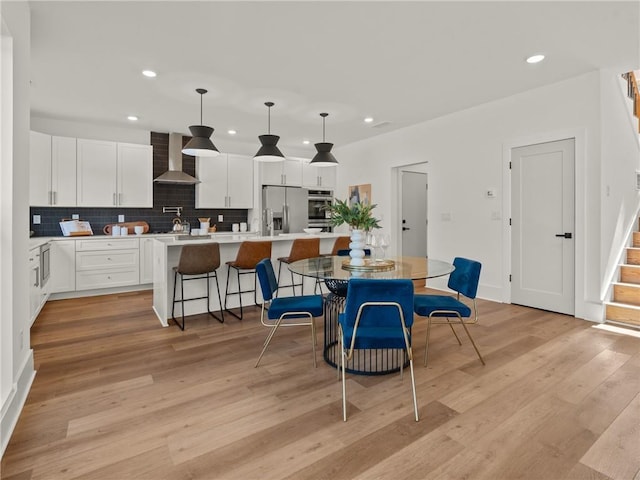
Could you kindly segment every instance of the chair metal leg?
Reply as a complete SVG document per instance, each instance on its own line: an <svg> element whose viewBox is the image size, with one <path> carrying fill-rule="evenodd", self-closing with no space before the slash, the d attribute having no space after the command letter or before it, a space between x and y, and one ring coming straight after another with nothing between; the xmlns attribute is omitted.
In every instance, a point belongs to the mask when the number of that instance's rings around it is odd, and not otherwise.
<svg viewBox="0 0 640 480"><path fill-rule="evenodd" d="M264 343L264 344L263 348L255 365L254 368L258 367L259 363L276 331L280 325L283 318L279 318L274 327L272 327Z"/></svg>
<svg viewBox="0 0 640 480"><path fill-rule="evenodd" d="M467 327L462 318L460 318L460 322L462 325L465 331L475 350L482 364L485 365L485 362L478 349Z"/></svg>
<svg viewBox="0 0 640 480"><path fill-rule="evenodd" d="M428 353L430 334L431 326L432 322L431 321L432 317L428 317L427 325L426 340L425 345L424 366L427 366L428 358Z"/></svg>
<svg viewBox="0 0 640 480"><path fill-rule="evenodd" d="M345 359L344 342L344 338L341 334L340 344L341 350L341 360L342 382L342 386L343 408L343 421L345 422L347 421L346 402L346 390Z"/></svg>
<svg viewBox="0 0 640 480"><path fill-rule="evenodd" d="M220 317L215 314L215 313L211 311L210 302L210 277L208 272L207 275L207 306L209 315L216 319L221 323L224 323L224 317L218 281L217 272L211 272L211 273L215 279L217 292L219 300L219 303L221 307L220 313Z"/></svg>
<svg viewBox="0 0 640 480"><path fill-rule="evenodd" d="M460 345L462 345L462 343L454 328L452 323L451 322L447 316L447 323L459 344Z"/></svg>
<svg viewBox="0 0 640 480"><path fill-rule="evenodd" d="M410 368L412 387L413 401L414 405L415 421L417 422L419 421L418 410L416 391L415 382L412 353L410 352L409 352L410 358Z"/></svg>
<svg viewBox="0 0 640 480"><path fill-rule="evenodd" d="M176 290L177 284L177 278L178 274L177 270L174 274L174 284L173 295L172 310L171 315L172 313L172 318L176 324L180 329L184 331L185 324L184 315L184 292L182 279L182 275L180 275L181 285L181 299L179 300L181 304L182 324L179 323L175 317Z"/></svg>
<svg viewBox="0 0 640 480"><path fill-rule="evenodd" d="M240 320L244 319L243 318L242 291L241 288L240 273L239 269L235 268L233 269L237 272L238 286L238 292L229 292L229 286L230 272L232 267L228 265L228 270L226 286L225 297L225 305L224 310ZM235 295L233 294L238 294L239 298L240 312L240 316L231 310L227 308L227 299L230 294Z"/></svg>
<svg viewBox="0 0 640 480"><path fill-rule="evenodd" d="M317 368L316 351L316 337L315 318L311 316L312 346L313 360L314 368Z"/></svg>

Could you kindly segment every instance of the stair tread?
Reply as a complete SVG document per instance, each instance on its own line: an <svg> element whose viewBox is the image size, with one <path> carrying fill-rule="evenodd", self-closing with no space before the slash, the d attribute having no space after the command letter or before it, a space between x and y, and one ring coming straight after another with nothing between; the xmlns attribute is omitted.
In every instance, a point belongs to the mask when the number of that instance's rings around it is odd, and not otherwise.
<svg viewBox="0 0 640 480"><path fill-rule="evenodd" d="M607 306L611 306L627 308L634 310L639 310L640 312L640 305L636 305L623 303L612 301L606 301L603 303Z"/></svg>

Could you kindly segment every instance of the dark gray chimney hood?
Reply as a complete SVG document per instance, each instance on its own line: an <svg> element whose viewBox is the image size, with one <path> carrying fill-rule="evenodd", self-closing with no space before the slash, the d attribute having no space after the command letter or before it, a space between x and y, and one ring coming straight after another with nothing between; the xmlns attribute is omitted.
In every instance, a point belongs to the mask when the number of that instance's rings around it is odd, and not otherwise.
<svg viewBox="0 0 640 480"><path fill-rule="evenodd" d="M153 180L155 181L153 182L167 184L180 184L193 185L201 182L200 180L182 171L182 135L178 133L170 133L169 138L169 143L168 160L169 170Z"/></svg>

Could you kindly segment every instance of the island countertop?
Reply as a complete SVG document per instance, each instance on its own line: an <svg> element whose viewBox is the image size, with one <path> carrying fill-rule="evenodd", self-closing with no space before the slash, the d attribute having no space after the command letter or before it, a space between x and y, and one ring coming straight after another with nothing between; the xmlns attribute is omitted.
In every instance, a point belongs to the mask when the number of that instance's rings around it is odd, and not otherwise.
<svg viewBox="0 0 640 480"><path fill-rule="evenodd" d="M253 232L235 233L215 234L203 236L158 235L154 237L153 248L153 308L162 326L169 326L173 301L174 279L173 269L178 263L181 250L184 245L217 242L220 246L220 266L217 271L223 303L225 295L225 287L227 283L228 269L226 262L235 260L240 244L245 241L272 241L271 259L277 271L279 257L288 257L294 240L300 238L320 238L320 254L330 254L336 238L348 235L343 233L326 233L312 234L300 233L271 236L263 236ZM185 303L185 315L192 315L207 312L206 300L199 300ZM185 298L202 295L203 286L189 281L185 286ZM211 295L211 305L213 310L220 310L216 293ZM237 294L229 298L229 308L234 308L238 306ZM231 290L236 291L238 287L236 275L230 279ZM249 282L253 287L253 280L249 278L243 279L243 290L249 289ZM286 296L290 294L291 289L283 289L280 296ZM257 298L261 301L260 289L258 285ZM313 282L311 282L309 291L313 290ZM250 296L253 303L253 293ZM242 303L248 302L248 297ZM179 313L178 306L175 313Z"/></svg>

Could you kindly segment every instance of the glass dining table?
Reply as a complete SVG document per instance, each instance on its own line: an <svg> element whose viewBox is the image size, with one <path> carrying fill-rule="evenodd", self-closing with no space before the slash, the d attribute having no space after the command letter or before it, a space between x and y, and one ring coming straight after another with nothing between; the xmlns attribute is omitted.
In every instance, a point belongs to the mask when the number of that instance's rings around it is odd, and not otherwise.
<svg viewBox="0 0 640 480"><path fill-rule="evenodd" d="M333 367L338 367L340 358L340 349L338 343L338 315L343 311L349 278L396 279L424 280L449 275L455 268L452 264L444 261L422 257L412 257L408 256L394 257L377 262L367 259L367 265L359 268L349 266L349 257L341 256L322 256L292 262L288 267L292 272L306 277L314 278L320 286L323 282L329 291L325 298L324 327L324 342L323 355L326 362ZM379 375L398 371L402 365L408 363L407 355L398 350L369 349L356 351L345 367L349 373L368 375Z"/></svg>

